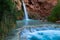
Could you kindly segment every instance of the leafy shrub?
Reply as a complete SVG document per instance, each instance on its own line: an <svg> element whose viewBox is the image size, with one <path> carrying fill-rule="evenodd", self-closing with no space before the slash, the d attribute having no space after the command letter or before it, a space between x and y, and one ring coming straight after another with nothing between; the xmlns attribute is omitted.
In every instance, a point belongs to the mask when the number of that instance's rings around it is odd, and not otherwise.
<svg viewBox="0 0 60 40"><path fill-rule="evenodd" d="M53 9L50 16L46 19L48 19L48 21L55 22L59 20L60 20L60 0L58 0L58 3L57 4Z"/></svg>

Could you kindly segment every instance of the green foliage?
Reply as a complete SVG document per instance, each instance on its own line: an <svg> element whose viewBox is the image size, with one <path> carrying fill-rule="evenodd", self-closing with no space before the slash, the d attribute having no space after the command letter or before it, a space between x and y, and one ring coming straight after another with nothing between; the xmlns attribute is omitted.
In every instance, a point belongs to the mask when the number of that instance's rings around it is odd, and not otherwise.
<svg viewBox="0 0 60 40"><path fill-rule="evenodd" d="M59 20L60 20L60 0L58 0L58 3L57 4L53 9L50 16L47 18L49 22L50 21L55 22Z"/></svg>
<svg viewBox="0 0 60 40"><path fill-rule="evenodd" d="M3 36L7 34L14 26L16 22L15 18L16 19L14 12L14 7L15 9L14 5L15 6L13 2L11 1L13 0L0 0L0 36L3 35ZM0 37L0 39L1 39L1 38Z"/></svg>
<svg viewBox="0 0 60 40"><path fill-rule="evenodd" d="M19 17L23 17L24 15L22 10L18 11L16 10L15 14L16 18L16 20L19 20L17 18Z"/></svg>
<svg viewBox="0 0 60 40"><path fill-rule="evenodd" d="M57 21L57 18L53 16L49 16L48 19L48 21L55 22Z"/></svg>
<svg viewBox="0 0 60 40"><path fill-rule="evenodd" d="M0 40L2 40L5 38L3 37L7 35L7 32L8 34L11 30L12 29L16 28L15 27L16 22L17 18L17 17L22 16L23 16L23 11L21 10L22 11L18 11L16 8L15 2L14 4L13 0L0 0ZM3 39L1 39L1 38L2 38Z"/></svg>
<svg viewBox="0 0 60 40"><path fill-rule="evenodd" d="M11 12L13 8L13 4L12 0L7 0L3 1L5 0L0 0L0 22L4 13L4 11L8 11Z"/></svg>
<svg viewBox="0 0 60 40"><path fill-rule="evenodd" d="M22 11L18 11L16 8L15 2L14 4L13 0L0 0L0 35L4 34L3 35L3 36L10 32L11 30L11 29L15 28L16 21L18 16L23 16L23 11L21 10Z"/></svg>
<svg viewBox="0 0 60 40"><path fill-rule="evenodd" d="M4 0L6 1L2 0L0 2L3 2L1 3L3 10L8 10L8 11L12 9L13 5L13 4L12 0Z"/></svg>

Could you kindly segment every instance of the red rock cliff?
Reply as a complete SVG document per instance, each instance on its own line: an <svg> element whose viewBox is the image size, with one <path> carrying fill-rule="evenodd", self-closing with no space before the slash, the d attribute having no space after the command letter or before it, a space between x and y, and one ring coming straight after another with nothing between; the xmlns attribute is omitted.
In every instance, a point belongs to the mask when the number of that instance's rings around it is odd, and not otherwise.
<svg viewBox="0 0 60 40"><path fill-rule="evenodd" d="M57 0L25 0L25 1L29 15L30 18L36 19L40 19L45 18L50 15L50 13L53 7L57 4Z"/></svg>

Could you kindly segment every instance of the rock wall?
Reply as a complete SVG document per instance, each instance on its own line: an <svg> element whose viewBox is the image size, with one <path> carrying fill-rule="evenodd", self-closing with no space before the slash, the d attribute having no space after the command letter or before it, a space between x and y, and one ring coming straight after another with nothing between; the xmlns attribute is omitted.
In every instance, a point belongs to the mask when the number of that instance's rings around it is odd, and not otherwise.
<svg viewBox="0 0 60 40"><path fill-rule="evenodd" d="M45 18L50 15L50 13L53 7L57 4L57 0L24 0L26 4L27 9L29 14L29 17L33 19L41 19Z"/></svg>
<svg viewBox="0 0 60 40"><path fill-rule="evenodd" d="M29 18L36 19L41 19L45 18L51 14L52 13L50 13L53 7L57 4L57 0L24 0L26 4L27 9L29 16ZM21 10L22 9L22 5L21 0L14 0L14 1L16 5L16 9Z"/></svg>
<svg viewBox="0 0 60 40"><path fill-rule="evenodd" d="M16 15L15 13L17 20L23 20L24 16L23 18L24 14L22 8L22 0L13 0L13 1L15 4L15 9L16 13L15 11Z"/></svg>
<svg viewBox="0 0 60 40"><path fill-rule="evenodd" d="M20 0L14 0L14 1L16 5L16 9L21 10L22 7L20 6L22 5Z"/></svg>

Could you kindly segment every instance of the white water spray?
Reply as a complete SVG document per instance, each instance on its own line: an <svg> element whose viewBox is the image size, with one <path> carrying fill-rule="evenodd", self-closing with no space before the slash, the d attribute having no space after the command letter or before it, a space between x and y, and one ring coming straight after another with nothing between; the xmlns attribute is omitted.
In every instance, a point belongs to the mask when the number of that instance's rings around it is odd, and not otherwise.
<svg viewBox="0 0 60 40"><path fill-rule="evenodd" d="M26 6L23 0L22 0L24 12L25 14L25 20L26 20L30 19L28 17L28 13L26 7Z"/></svg>

